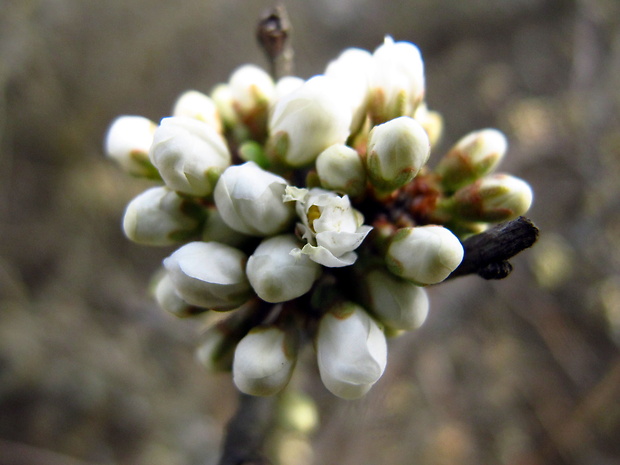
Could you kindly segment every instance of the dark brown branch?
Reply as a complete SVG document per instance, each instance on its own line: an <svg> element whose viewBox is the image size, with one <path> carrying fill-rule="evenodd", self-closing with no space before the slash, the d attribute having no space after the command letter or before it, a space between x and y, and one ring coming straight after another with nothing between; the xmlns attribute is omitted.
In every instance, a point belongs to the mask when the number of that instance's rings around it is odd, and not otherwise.
<svg viewBox="0 0 620 465"><path fill-rule="evenodd" d="M263 454L263 447L272 428L276 409L277 398L273 396L269 397L257 397L239 393L239 404L236 412L227 425L222 454L218 465L267 465L271 463Z"/></svg>
<svg viewBox="0 0 620 465"><path fill-rule="evenodd" d="M463 243L465 253L463 260L459 266L448 278L449 279L470 274L477 274L485 279L502 279L508 276L512 270L512 265L507 261L523 250L532 246L538 238L539 230L530 220L523 216L509 222L498 225L482 233L466 239Z"/></svg>
<svg viewBox="0 0 620 465"><path fill-rule="evenodd" d="M259 22L257 30L257 39L266 54L271 66L271 73L274 79L293 74L293 51L290 38L291 28L287 13L283 5L279 5L265 12Z"/></svg>

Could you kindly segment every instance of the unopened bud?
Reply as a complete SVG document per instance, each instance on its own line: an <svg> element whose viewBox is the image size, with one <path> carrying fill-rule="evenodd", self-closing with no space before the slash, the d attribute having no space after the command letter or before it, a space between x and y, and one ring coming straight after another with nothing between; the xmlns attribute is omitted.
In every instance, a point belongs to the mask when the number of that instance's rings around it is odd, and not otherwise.
<svg viewBox="0 0 620 465"><path fill-rule="evenodd" d="M165 311L177 317L182 318L193 316L206 311L207 309L190 305L179 296L174 285L166 272L162 272L157 277L153 287L153 294L160 307Z"/></svg>
<svg viewBox="0 0 620 465"><path fill-rule="evenodd" d="M393 238L388 248L386 262L390 271L396 275L421 285L435 284L444 280L461 263L464 253L462 245L457 237L447 228L435 225L428 225L416 227L404 228L398 231Z"/></svg>
<svg viewBox="0 0 620 465"><path fill-rule="evenodd" d="M452 205L452 212L461 219L468 221L498 222L510 220L526 213L530 208L533 198L533 192L528 183L514 176L503 174L496 174L482 178L475 182L458 190L448 202Z"/></svg>
<svg viewBox="0 0 620 465"><path fill-rule="evenodd" d="M301 167L312 163L322 151L333 144L344 143L348 137L352 114L343 97L338 91L338 87L329 79L323 76L317 76L304 83L301 87L280 99L273 108L269 121L269 129L270 137L267 144L267 155L272 161L294 167Z"/></svg>
<svg viewBox="0 0 620 465"><path fill-rule="evenodd" d="M197 196L206 196L211 194L219 174L231 163L231 156L225 141L219 133L206 123L187 117L171 117L163 119L156 131L150 153L150 159L158 169L166 185L172 189L187 194Z"/></svg>
<svg viewBox="0 0 620 465"><path fill-rule="evenodd" d="M245 394L260 396L274 395L286 386L291 378L297 357L298 341L294 332L289 332L277 327L256 327L249 332L238 344L235 350L233 364L233 380L238 389Z"/></svg>
<svg viewBox="0 0 620 465"><path fill-rule="evenodd" d="M208 96L200 92L194 90L190 90L182 94L177 100L173 108L173 116L183 116L193 118L208 124L218 132L222 134L222 122L215 102Z"/></svg>
<svg viewBox="0 0 620 465"><path fill-rule="evenodd" d="M215 188L214 197L215 203L222 218L230 227L245 234L257 236L268 236L281 232L290 225L295 213L293 204L284 203L282 199L285 189L288 184L286 180L270 172L263 170L253 162L247 162L241 165L234 165L227 168L221 176Z"/></svg>
<svg viewBox="0 0 620 465"><path fill-rule="evenodd" d="M320 375L324 385L330 392L344 399L357 399L366 394L382 375L385 369L387 361L387 346L385 336L382 330L363 308L353 303L344 303L331 308L320 320L317 338L317 357Z"/></svg>
<svg viewBox="0 0 620 465"><path fill-rule="evenodd" d="M123 227L126 236L131 240L137 243L154 246L163 246L172 245L187 239L198 232L201 224L203 215L200 207L179 195L174 191L162 186L150 188L136 197L128 204L124 214Z"/></svg>
<svg viewBox="0 0 620 465"><path fill-rule="evenodd" d="M147 118L140 116L120 116L111 123L106 135L104 148L107 156L114 160L124 171L134 176L158 179L160 175L149 159L149 152L157 125Z"/></svg>
<svg viewBox="0 0 620 465"><path fill-rule="evenodd" d="M342 144L335 144L323 151L318 157L316 161L316 168L320 183L323 188L347 195L354 198L362 194L366 187L366 175L363 163L357 151L352 148Z"/></svg>
<svg viewBox="0 0 620 465"><path fill-rule="evenodd" d="M387 271L380 269L375 269L366 274L364 278L366 285L368 300L368 309L387 327L394 330L412 330L417 328L425 321L429 308L429 302L426 290L410 281L402 279Z"/></svg>
<svg viewBox="0 0 620 465"><path fill-rule="evenodd" d="M440 161L435 170L439 175L444 188L452 192L488 174L494 170L503 158L507 150L507 140L503 133L495 129L484 129L469 134L456 143Z"/></svg>
<svg viewBox="0 0 620 465"><path fill-rule="evenodd" d="M430 154L430 145L428 137L425 131L417 121L407 116L394 119L374 127L370 132L367 153L365 161L369 178L372 184L380 191L390 192L403 186L412 180L426 162Z"/></svg>
<svg viewBox="0 0 620 465"><path fill-rule="evenodd" d="M192 242L181 247L164 260L164 264L178 293L182 299L191 304L215 310L228 310L233 309L244 303L252 294L250 285L245 274L246 255L238 249L215 242Z"/></svg>

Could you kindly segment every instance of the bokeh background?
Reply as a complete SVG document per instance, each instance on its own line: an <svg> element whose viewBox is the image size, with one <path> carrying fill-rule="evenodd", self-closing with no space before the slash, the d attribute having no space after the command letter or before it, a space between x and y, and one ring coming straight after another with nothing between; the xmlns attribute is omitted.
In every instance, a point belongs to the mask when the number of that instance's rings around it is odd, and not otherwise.
<svg viewBox="0 0 620 465"><path fill-rule="evenodd" d="M420 331L392 340L387 373L366 398L357 402L340 401L326 392L318 380L310 352L292 384L316 401L322 426L308 436L282 430L272 458L283 465L456 465L613 465L620 461L620 2L612 0L372 0L285 1L293 26L297 73L305 78L317 73L346 46L375 49L387 34L419 44L426 61L429 105L444 115L447 130L439 153L465 133L483 127L498 127L508 135L512 146L502 168L530 181L537 197L529 215L542 231L539 243L514 259L515 271L507 280L492 283L470 276L431 289L432 313ZM159 310L145 291L151 274L170 250L145 248L127 242L119 225L125 204L149 184L125 177L102 153L102 140L109 122L119 114L140 114L159 121L182 91L192 88L207 92L244 62L268 65L254 40L256 19L272 2L251 0L0 0L0 465L215 465L225 423L235 409L236 395L229 377L205 374L192 355L201 330L199 322L177 320Z"/></svg>

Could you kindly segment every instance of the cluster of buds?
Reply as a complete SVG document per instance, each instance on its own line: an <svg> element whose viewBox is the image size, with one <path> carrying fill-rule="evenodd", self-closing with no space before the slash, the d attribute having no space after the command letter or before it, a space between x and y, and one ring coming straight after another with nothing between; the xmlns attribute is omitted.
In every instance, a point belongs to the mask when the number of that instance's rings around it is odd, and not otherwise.
<svg viewBox="0 0 620 465"><path fill-rule="evenodd" d="M200 362L214 370L231 370L238 390L253 395L272 395L287 386L304 342L313 341L322 382L333 394L349 400L363 396L382 375L387 364L387 338L421 326L430 304L424 287L442 282L458 267L463 257L462 238L483 230L491 223L512 219L527 212L533 196L526 182L494 171L507 150L506 138L496 129L477 130L460 140L430 169L426 163L440 136L443 119L425 104L424 65L417 46L389 38L373 52L348 48L319 75L306 80L290 76L276 80L256 66L244 65L234 72L227 83L217 85L209 95L192 90L181 95L169 116L158 124L139 116L121 116L112 123L106 137L106 151L127 173L158 183L128 203L122 226L128 238L140 244L178 247L163 263L154 280L154 296L162 308L180 317L201 315L212 319L197 351Z"/></svg>

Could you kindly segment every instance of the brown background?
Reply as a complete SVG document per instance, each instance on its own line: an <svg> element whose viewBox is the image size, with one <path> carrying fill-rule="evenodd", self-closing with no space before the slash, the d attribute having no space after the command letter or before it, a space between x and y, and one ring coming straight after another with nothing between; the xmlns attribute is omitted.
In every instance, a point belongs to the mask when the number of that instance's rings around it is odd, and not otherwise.
<svg viewBox="0 0 620 465"><path fill-rule="evenodd" d="M400 0L290 1L286 4L293 23L297 71L304 78L317 73L346 46L374 49L386 33L419 44L426 60L429 105L444 114L446 131L442 150L468 131L491 125L504 130L512 144L502 168L530 181L537 197L529 215L543 231L539 244L514 260L516 270L506 281L489 283L470 276L432 289L431 317L421 330L392 341L387 372L366 399L353 403L336 400L321 387L309 352L293 383L316 400L323 426L308 438L290 436L282 464L538 465L543 464L613 465L620 461L620 187L620 4L615 0ZM271 2L231 0L0 0L0 464L206 465L216 462L223 425L235 407L235 394L228 376L209 376L193 361L199 323L176 320L158 310L145 292L150 274L171 250L142 248L125 240L119 227L125 203L149 184L128 179L102 155L102 139L109 121L118 114L140 114L156 120L168 114L176 95L189 87L207 92L244 62L267 65L253 38L256 19ZM310 440L314 456L303 453Z"/></svg>

